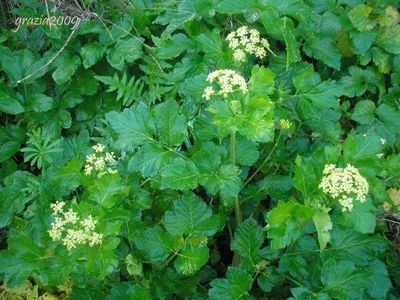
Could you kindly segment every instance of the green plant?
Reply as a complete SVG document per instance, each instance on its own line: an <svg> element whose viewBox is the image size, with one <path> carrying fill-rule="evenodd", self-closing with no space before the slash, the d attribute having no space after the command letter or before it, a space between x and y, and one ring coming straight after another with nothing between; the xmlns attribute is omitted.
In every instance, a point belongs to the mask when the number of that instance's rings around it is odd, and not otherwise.
<svg viewBox="0 0 400 300"><path fill-rule="evenodd" d="M2 294L37 298L156 299L398 299L400 286L396 242L400 179L400 45L399 4L394 0L374 1L245 0L121 1L85 1L60 2L54 1L19 1L13 12L17 17L75 14L83 19L75 26L37 26L22 24L16 33L4 27L0 40L0 150L0 224L1 228L0 275Z"/></svg>

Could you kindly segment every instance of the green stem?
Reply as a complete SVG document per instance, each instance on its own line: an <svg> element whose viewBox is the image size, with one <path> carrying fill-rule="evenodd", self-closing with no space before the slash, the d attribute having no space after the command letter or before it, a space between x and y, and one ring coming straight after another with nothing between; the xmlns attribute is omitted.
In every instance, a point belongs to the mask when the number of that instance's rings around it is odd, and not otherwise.
<svg viewBox="0 0 400 300"><path fill-rule="evenodd" d="M268 155L265 159L251 176L247 179L242 188L243 188L255 177L265 164L268 161L275 150L278 144L281 137L281 132L280 132L276 141L276 142Z"/></svg>
<svg viewBox="0 0 400 300"><path fill-rule="evenodd" d="M230 142L230 161L232 165L235 165L235 153L236 137L236 133L234 132L231 133ZM240 225L242 221L242 216L240 206L239 198L237 195L235 198L235 213L237 225Z"/></svg>

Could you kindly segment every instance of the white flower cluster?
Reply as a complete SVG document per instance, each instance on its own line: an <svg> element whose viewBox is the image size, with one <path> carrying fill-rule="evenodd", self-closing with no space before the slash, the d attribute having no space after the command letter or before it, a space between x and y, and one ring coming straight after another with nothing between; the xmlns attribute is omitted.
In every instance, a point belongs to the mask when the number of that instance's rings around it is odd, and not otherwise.
<svg viewBox="0 0 400 300"><path fill-rule="evenodd" d="M116 157L114 152L105 152L105 146L101 144L97 144L92 147L95 152L91 154L86 157L86 163L84 169L85 175L90 175L95 172L97 172L97 176L100 177L106 174L114 174L118 172L115 168L116 162Z"/></svg>
<svg viewBox="0 0 400 300"><path fill-rule="evenodd" d="M260 38L260 33L255 29L251 29L249 30L247 26L243 26L236 30L232 32L228 35L226 39L229 43L229 47L234 51L233 55L235 60L239 62L244 62L247 54L249 55L254 54L258 58L263 59L266 55L266 50L271 51L270 46L268 40L264 38Z"/></svg>
<svg viewBox="0 0 400 300"><path fill-rule="evenodd" d="M235 92L233 91L239 90L243 93L247 93L247 85L245 79L239 74L232 70L226 69L222 69L213 72L208 75L207 80L210 84L217 82L220 90L216 93L212 86L207 87L204 91L203 96L208 101L213 94L222 95L226 98L229 93Z"/></svg>
<svg viewBox="0 0 400 300"><path fill-rule="evenodd" d="M62 241L63 245L66 246L68 250L71 250L79 245L87 245L92 246L100 244L103 238L103 234L100 234L94 231L97 221L93 219L90 215L85 219L81 219L76 212L71 209L64 211L65 202L58 201L52 205L51 203L52 214L55 218L54 222L51 224L51 228L48 232L53 241Z"/></svg>
<svg viewBox="0 0 400 300"><path fill-rule="evenodd" d="M339 168L332 164L325 165L323 172L324 176L319 184L319 188L322 188L323 192L330 195L332 198L336 198L342 207L342 211L351 211L353 208L353 199L364 203L369 190L369 185L366 179L362 177L357 168L349 164L344 168Z"/></svg>

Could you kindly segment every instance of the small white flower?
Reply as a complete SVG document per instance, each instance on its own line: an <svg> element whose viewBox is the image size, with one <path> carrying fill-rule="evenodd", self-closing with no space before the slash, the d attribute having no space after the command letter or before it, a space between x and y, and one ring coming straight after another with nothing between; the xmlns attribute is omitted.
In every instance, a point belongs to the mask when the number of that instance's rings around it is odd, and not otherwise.
<svg viewBox="0 0 400 300"><path fill-rule="evenodd" d="M380 138L380 141L382 145L385 145L386 144L386 140L382 138Z"/></svg>
<svg viewBox="0 0 400 300"><path fill-rule="evenodd" d="M362 177L357 168L349 164L344 168L339 168L332 164L325 165L323 172L323 177L319 185L323 192L338 200L339 204L343 206L342 211L351 211L353 207L353 198L360 202L366 202L366 196L369 191L369 185L366 179Z"/></svg>
<svg viewBox="0 0 400 300"><path fill-rule="evenodd" d="M243 93L247 93L247 85L245 79L239 74L232 70L226 69L221 69L223 70L218 70L211 73L207 76L207 81L212 84L212 83L217 82L219 86L219 90L217 94L212 86L206 87L203 93L203 97L208 100L213 94L223 95L225 98L229 94L239 89Z"/></svg>

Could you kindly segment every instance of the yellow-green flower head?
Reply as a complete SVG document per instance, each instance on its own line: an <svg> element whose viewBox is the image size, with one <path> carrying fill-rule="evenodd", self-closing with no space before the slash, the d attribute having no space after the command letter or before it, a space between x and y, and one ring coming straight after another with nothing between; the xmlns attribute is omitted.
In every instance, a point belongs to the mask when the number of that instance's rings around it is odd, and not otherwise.
<svg viewBox="0 0 400 300"><path fill-rule="evenodd" d="M206 87L202 96L208 101L211 97L211 96L215 94L217 95L221 95L226 98L229 94L234 92L238 90L243 93L247 93L247 84L245 80L241 75L236 72L232 70L226 69L222 69L213 72L208 75L207 80L210 84L217 83L220 91L215 91L215 89L211 86Z"/></svg>
<svg viewBox="0 0 400 300"><path fill-rule="evenodd" d="M342 207L342 211L351 211L353 208L353 199L362 202L366 202L366 196L369 191L369 185L367 181L359 172L357 168L349 164L344 168L339 168L332 164L325 165L323 172L323 177L319 185L323 192L327 194L333 198L338 200L338 202Z"/></svg>
<svg viewBox="0 0 400 300"><path fill-rule="evenodd" d="M243 26L236 30L232 32L228 35L226 39L229 43L229 47L233 50L233 54L234 60L240 62L244 62L247 56L253 54L258 58L262 59L266 56L267 50L270 51L270 46L268 40L260 37L260 33L255 29L250 29L246 26Z"/></svg>

